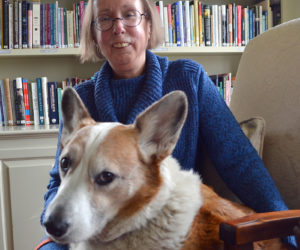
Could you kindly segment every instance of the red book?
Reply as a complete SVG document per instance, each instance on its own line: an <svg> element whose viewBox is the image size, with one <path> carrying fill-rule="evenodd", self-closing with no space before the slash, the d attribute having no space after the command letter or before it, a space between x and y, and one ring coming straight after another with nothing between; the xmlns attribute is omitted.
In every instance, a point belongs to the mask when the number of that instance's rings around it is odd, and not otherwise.
<svg viewBox="0 0 300 250"><path fill-rule="evenodd" d="M28 84L28 80L24 78L22 78L23 92L24 100L25 116L25 125L29 126L30 124L30 114L29 101Z"/></svg>
<svg viewBox="0 0 300 250"><path fill-rule="evenodd" d="M240 5L235 6L237 7L237 46L241 46L242 44L242 6Z"/></svg>

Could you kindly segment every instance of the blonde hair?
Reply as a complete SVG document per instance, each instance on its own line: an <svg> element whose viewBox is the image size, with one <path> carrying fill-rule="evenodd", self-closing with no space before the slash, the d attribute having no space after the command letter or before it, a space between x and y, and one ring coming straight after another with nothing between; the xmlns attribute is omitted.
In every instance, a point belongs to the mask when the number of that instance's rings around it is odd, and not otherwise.
<svg viewBox="0 0 300 250"><path fill-rule="evenodd" d="M89 0L86 8L82 27L81 31L80 42L80 58L82 62L90 61L95 62L100 61L103 57L96 43L94 31L92 25L92 21L94 20L94 16L93 5L95 0ZM147 21L151 23L151 32L150 39L148 43L147 49L154 49L162 43L164 39L164 34L159 15L153 0L139 0L142 2Z"/></svg>

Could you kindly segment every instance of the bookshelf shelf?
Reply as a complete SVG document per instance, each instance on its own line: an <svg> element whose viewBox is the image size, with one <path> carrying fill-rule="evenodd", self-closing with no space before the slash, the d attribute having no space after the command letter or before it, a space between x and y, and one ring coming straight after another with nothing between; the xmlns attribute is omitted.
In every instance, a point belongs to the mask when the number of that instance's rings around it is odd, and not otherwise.
<svg viewBox="0 0 300 250"><path fill-rule="evenodd" d="M43 134L52 134L57 135L59 129L59 125L32 125L30 126L8 126L0 127L0 136L15 136L22 135Z"/></svg>
<svg viewBox="0 0 300 250"><path fill-rule="evenodd" d="M158 55L182 55L182 56L191 54L195 55L224 54L240 54L244 51L244 47L160 47L153 50L154 53ZM0 57L13 57L34 56L80 56L80 48L60 48L44 49L36 48L34 49L16 49L0 50Z"/></svg>

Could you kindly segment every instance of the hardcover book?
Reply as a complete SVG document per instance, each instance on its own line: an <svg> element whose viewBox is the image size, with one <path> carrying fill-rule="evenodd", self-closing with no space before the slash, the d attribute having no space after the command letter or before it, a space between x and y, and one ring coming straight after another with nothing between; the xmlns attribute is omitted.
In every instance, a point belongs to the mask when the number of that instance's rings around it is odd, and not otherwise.
<svg viewBox="0 0 300 250"><path fill-rule="evenodd" d="M16 80L16 85L15 90L16 88L15 95L15 101L16 119L17 125L25 125L25 111L24 100L22 83L22 79L21 77L17 77Z"/></svg>
<svg viewBox="0 0 300 250"><path fill-rule="evenodd" d="M58 110L57 93L57 83L55 82L48 82L47 87L48 85L48 91L49 109L49 116L50 124L58 124Z"/></svg>
<svg viewBox="0 0 300 250"><path fill-rule="evenodd" d="M43 98L43 94L42 87L41 78L38 78L36 79L37 83L37 89L38 99L39 115L39 123L40 125L44 125L45 124L44 117L44 111Z"/></svg>

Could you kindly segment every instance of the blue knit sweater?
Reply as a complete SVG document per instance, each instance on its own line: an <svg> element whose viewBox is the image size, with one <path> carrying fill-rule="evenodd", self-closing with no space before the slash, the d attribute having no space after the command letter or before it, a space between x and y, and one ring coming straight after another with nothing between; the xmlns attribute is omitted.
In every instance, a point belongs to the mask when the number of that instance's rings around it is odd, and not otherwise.
<svg viewBox="0 0 300 250"><path fill-rule="evenodd" d="M158 100L164 95L174 90L181 90L185 92L188 98L189 106L187 119L173 155L180 163L183 169L193 169L198 172L201 168L201 162L205 148L218 172L228 186L240 199L244 203L257 211L274 211L287 209L274 183L257 153L241 130L239 125L222 98L200 64L193 61L185 59L170 62L166 57L155 56L152 52L146 51L146 74L137 78L116 81L112 79L112 69L106 61L100 71L95 74L93 79L77 86L76 89L95 121L119 121L126 124L132 123L137 115L154 102ZM51 178L45 198L45 209L56 194L60 181L58 170L58 159L61 151L58 146L55 164L51 172Z"/></svg>

